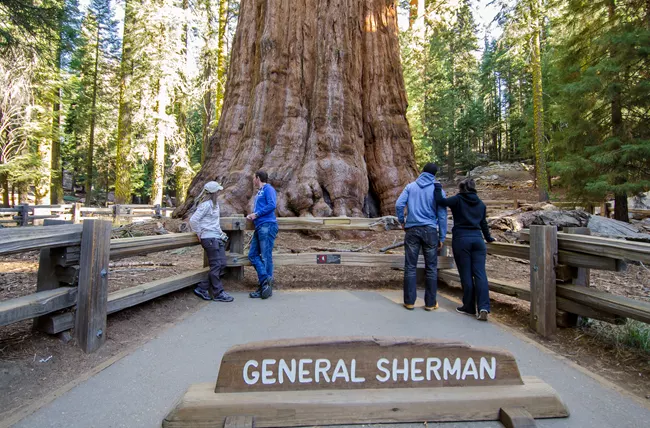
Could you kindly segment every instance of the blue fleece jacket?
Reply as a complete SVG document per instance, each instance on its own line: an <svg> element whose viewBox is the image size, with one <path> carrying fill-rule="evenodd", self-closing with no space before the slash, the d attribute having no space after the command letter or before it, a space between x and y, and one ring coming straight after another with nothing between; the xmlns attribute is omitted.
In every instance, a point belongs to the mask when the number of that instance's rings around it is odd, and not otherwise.
<svg viewBox="0 0 650 428"><path fill-rule="evenodd" d="M447 212L446 207L439 206L435 203L434 194L434 183L437 182L435 176L429 173L423 172L416 181L409 183L405 188L399 197L396 203L396 211L398 219L407 228L418 226L430 226L434 227L438 230L440 242L444 241L447 230ZM408 205L408 211L405 223L404 219L404 208Z"/></svg>
<svg viewBox="0 0 650 428"><path fill-rule="evenodd" d="M257 216L254 221L254 224L256 228L265 223L272 222L278 222L275 215L276 203L277 198L275 189L269 184L265 183L258 192L255 199L254 210Z"/></svg>

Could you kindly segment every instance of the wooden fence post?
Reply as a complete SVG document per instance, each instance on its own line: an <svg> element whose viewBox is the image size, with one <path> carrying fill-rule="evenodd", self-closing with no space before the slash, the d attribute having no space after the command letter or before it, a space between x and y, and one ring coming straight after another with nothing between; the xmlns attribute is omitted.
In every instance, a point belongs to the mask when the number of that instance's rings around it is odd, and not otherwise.
<svg viewBox="0 0 650 428"><path fill-rule="evenodd" d="M531 318L530 322L531 328L544 337L548 337L556 333L556 275L555 271L558 255L557 230L555 226L546 226L530 225L530 264Z"/></svg>
<svg viewBox="0 0 650 428"><path fill-rule="evenodd" d="M230 247L230 253L235 253L242 254L244 250L244 238L245 236L244 229L246 225L246 220L243 214L237 214L232 216L234 217L241 218L241 220L235 219L233 223L235 230L227 231L226 232L229 237ZM227 268L225 272L224 278L242 281L244 278L244 267L233 267L231 268Z"/></svg>
<svg viewBox="0 0 650 428"><path fill-rule="evenodd" d="M45 248L40 250L39 261L39 266L37 274L37 292L55 289L60 287L59 279L57 275L56 260L51 255L51 248ZM56 219L45 219L43 225L44 227L54 225L68 224L72 222ZM34 318L33 329L43 331L42 324L43 319L48 315Z"/></svg>
<svg viewBox="0 0 650 428"><path fill-rule="evenodd" d="M87 353L93 352L100 348L106 339L107 301L108 294L107 290L110 246L110 241L112 226L111 222L103 220L94 219L84 221L82 230L80 260L79 265L80 269L75 326L75 335L80 347Z"/></svg>
<svg viewBox="0 0 650 428"><path fill-rule="evenodd" d="M81 220L82 215L81 210L82 203L77 202L73 204L72 211L72 221L75 225L82 221Z"/></svg>
<svg viewBox="0 0 650 428"><path fill-rule="evenodd" d="M20 226L27 226L29 222L29 214L30 210L28 204L21 204L20 207L21 207L21 211Z"/></svg>

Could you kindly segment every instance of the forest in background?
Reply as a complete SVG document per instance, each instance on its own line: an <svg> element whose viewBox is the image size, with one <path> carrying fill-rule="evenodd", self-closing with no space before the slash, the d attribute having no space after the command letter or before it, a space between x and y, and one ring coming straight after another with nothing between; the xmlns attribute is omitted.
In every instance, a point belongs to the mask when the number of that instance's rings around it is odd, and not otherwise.
<svg viewBox="0 0 650 428"><path fill-rule="evenodd" d="M217 124L224 95L230 47L237 21L239 0L87 0L0 0L0 182L3 203L26 201L32 191L35 203L59 203L74 198L74 187L86 194L85 204L165 202L172 196L179 205L208 150L209 138ZM499 12L487 32L480 28L474 15L478 2L470 0L399 0L400 13L409 17L400 34L403 73L409 102L408 117L418 164L440 162L449 178L490 161L529 161L535 164L540 201L552 196L551 177L572 197L595 202L614 195L617 219L627 221L627 196L650 189L650 0L494 0Z"/></svg>

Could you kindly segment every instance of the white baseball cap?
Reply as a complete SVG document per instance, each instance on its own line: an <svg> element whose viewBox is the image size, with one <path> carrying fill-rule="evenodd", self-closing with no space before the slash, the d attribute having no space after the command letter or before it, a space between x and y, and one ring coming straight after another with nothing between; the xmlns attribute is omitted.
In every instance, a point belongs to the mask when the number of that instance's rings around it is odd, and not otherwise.
<svg viewBox="0 0 650 428"><path fill-rule="evenodd" d="M214 193L218 191L223 190L223 186L218 183L219 182L214 181L210 181L204 185L204 190L209 193Z"/></svg>

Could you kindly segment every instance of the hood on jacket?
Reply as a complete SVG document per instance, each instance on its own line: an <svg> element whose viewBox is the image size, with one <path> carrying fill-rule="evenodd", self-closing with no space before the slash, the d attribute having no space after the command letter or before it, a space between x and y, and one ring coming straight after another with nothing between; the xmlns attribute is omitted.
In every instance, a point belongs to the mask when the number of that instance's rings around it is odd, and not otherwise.
<svg viewBox="0 0 650 428"><path fill-rule="evenodd" d="M477 194L473 192L469 192L461 193L459 191L458 196L469 205L471 206L475 206L480 203L480 199Z"/></svg>
<svg viewBox="0 0 650 428"><path fill-rule="evenodd" d="M425 188L425 187L433 185L436 180L435 176L429 173L424 172L420 174L421 175L417 178L416 182L420 188Z"/></svg>

